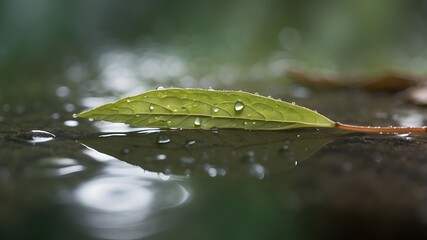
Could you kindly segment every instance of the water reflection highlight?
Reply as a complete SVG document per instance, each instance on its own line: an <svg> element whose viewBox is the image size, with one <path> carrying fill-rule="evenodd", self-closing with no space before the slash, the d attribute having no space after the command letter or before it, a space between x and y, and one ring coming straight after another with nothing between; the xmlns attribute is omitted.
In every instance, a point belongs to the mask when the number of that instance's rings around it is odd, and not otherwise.
<svg viewBox="0 0 427 240"><path fill-rule="evenodd" d="M76 204L85 209L76 216L76 221L84 227L90 235L103 239L138 239L143 238L167 229L168 225L164 220L168 210L179 206L187 202L190 197L189 191L179 183L170 181L165 182L159 178L155 179L149 172L147 178L143 173L138 177L134 176L112 175L95 178L80 185L74 192L74 197Z"/></svg>

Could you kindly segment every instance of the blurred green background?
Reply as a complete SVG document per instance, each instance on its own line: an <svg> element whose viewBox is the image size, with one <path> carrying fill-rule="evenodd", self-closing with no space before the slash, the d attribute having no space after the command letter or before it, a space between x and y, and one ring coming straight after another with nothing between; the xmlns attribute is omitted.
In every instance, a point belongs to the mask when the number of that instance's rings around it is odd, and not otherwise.
<svg viewBox="0 0 427 240"><path fill-rule="evenodd" d="M415 76L421 80L427 76L427 1L381 0L185 0L177 1L143 0L138 1L88 0L61 1L49 0L0 0L0 239L93 239L92 233L101 239L122 239L134 233L151 234L153 230L160 231L151 239L271 239L278 236L305 239L344 239L367 239L358 235L390 239L425 232L427 220L426 168L425 158L421 153L426 151L425 137L407 135L385 136L349 135L315 151L307 148L319 145L299 138L302 133L289 132L302 141L299 145L309 160L298 162L288 150L289 142L283 132L231 131L222 140L242 153L223 148L214 141L216 133L206 132L194 145L210 143L211 147L200 148L204 156L197 158L197 152L183 149L199 168L194 171L206 177L174 178L165 182L163 173L147 171L81 145L75 140L90 137L95 141L110 140L109 146L120 146L108 137L99 138L100 134L118 132L137 131L124 125L73 119L73 113L161 86L239 89L277 97L314 109L337 121L355 124L375 125L420 126L427 124L425 109L397 100L392 94L347 90L320 91L292 83L286 73L294 71L314 76L336 76L345 84L356 75L365 78L391 73ZM207 176L206 171L216 166L207 165L204 155L223 164L241 164L243 177L237 179ZM195 141L196 132L148 131L139 135L143 139L157 138L157 134L169 134ZM290 171L279 172L260 181L250 178L254 165L262 173L280 168L270 164L293 167ZM165 147L152 141L148 149L165 156ZM249 139L255 139L264 143L244 145ZM173 138L171 146L185 146ZM277 144L270 142L275 135L278 139ZM128 154L130 149L125 147L121 153ZM141 159L150 160L143 151ZM229 160L220 159L223 152ZM179 199L181 192L188 200ZM141 168L150 170L144 163Z"/></svg>
<svg viewBox="0 0 427 240"><path fill-rule="evenodd" d="M20 0L3 0L0 4L0 80L2 89L9 89L14 85L19 85L22 93L38 92L38 84L54 84L61 81L61 74L84 81L103 78L108 74L107 65L120 65L115 78L122 77L121 86L114 85L118 90L128 91L133 88L135 83L128 83L131 78L143 84L149 82L153 85L166 84L189 87L202 87L226 85L234 81L249 81L262 82L283 77L286 70L298 68L307 71L344 74L356 72L364 74L392 69L419 75L425 75L427 24L426 12L427 5L425 1L384 0L308 1L250 0L220 1L198 0L172 1L124 1L103 0L58 2L53 0L24 1Z"/></svg>

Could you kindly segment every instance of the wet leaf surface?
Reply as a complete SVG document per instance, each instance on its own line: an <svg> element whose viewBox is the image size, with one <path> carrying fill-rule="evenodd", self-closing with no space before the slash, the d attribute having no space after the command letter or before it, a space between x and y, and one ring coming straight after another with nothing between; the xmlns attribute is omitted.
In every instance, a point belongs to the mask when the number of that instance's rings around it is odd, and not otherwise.
<svg viewBox="0 0 427 240"><path fill-rule="evenodd" d="M279 100L239 91L222 91L195 89L187 89L172 88L153 90L140 95L125 98L76 115L78 117L83 117L114 122L126 123L132 126L141 127L175 128L194 129L229 128L234 128L264 130L279 130L306 127L335 127L334 122L316 112L309 109Z"/></svg>

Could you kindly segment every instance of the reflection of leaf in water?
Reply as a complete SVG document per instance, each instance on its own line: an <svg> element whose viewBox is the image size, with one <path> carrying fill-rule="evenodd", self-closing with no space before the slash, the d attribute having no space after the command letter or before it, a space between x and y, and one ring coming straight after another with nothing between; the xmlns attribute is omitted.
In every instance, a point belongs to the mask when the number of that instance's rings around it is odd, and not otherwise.
<svg viewBox="0 0 427 240"><path fill-rule="evenodd" d="M332 134L318 131L280 132L226 130L216 131L180 130L161 131L157 130L145 130L147 131L136 132L125 134L112 134L93 137L88 137L78 140L83 144L98 151L135 165L140 166L146 170L181 175L195 175L206 174L212 176L227 176L250 175L257 178L263 178L265 175L291 168L299 162L308 158L334 138Z"/></svg>

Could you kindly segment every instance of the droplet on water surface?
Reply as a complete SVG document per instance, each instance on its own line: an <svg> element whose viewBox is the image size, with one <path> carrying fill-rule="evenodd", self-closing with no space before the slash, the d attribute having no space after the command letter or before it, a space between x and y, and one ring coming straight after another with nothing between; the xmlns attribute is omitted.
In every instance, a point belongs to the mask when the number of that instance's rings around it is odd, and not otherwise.
<svg viewBox="0 0 427 240"><path fill-rule="evenodd" d="M234 106L235 111L238 112L242 111L244 107L244 104L242 103L243 102L237 101Z"/></svg>
<svg viewBox="0 0 427 240"><path fill-rule="evenodd" d="M195 144L196 142L196 140L194 140L188 139L190 140L186 140L185 143L185 147L189 147Z"/></svg>
<svg viewBox="0 0 427 240"><path fill-rule="evenodd" d="M196 117L194 123L195 126L201 126L201 121L200 117Z"/></svg>
<svg viewBox="0 0 427 240"><path fill-rule="evenodd" d="M158 160L161 161L166 160L167 156L164 154L159 154L155 157L157 161Z"/></svg>
<svg viewBox="0 0 427 240"><path fill-rule="evenodd" d="M183 156L180 158L180 161L184 164L191 164L195 162L195 158L191 157Z"/></svg>
<svg viewBox="0 0 427 240"><path fill-rule="evenodd" d="M223 176L225 176L227 172L226 171L226 170L222 168L218 168L220 169L217 169L218 173L218 175Z"/></svg>
<svg viewBox="0 0 427 240"><path fill-rule="evenodd" d="M157 138L157 143L160 144L165 144L170 142L171 140L168 136L164 135L159 135Z"/></svg>
<svg viewBox="0 0 427 240"><path fill-rule="evenodd" d="M249 175L258 179L262 179L264 178L266 174L266 170L265 170L264 166L258 163L254 163L249 166L248 173Z"/></svg>
<svg viewBox="0 0 427 240"><path fill-rule="evenodd" d="M217 175L217 169L212 167L207 170L209 176L212 177L216 177Z"/></svg>
<svg viewBox="0 0 427 240"><path fill-rule="evenodd" d="M56 137L55 135L46 131L38 130L31 130L30 135L28 138L29 142L34 143L39 143L46 142L52 140Z"/></svg>
<svg viewBox="0 0 427 240"><path fill-rule="evenodd" d="M242 160L241 158L242 163L252 163L256 161L256 159L255 152L253 151L249 151L244 155L242 156Z"/></svg>
<svg viewBox="0 0 427 240"><path fill-rule="evenodd" d="M70 127L75 127L79 125L79 123L77 121L73 120L66 120L65 122L64 120L64 125Z"/></svg>
<svg viewBox="0 0 427 240"><path fill-rule="evenodd" d="M207 174L211 177L216 177L218 172L217 171L217 170L213 165L209 164L205 164L204 163L203 168Z"/></svg>
<svg viewBox="0 0 427 240"><path fill-rule="evenodd" d="M218 128L216 127L212 127L209 129L213 132L211 133L218 134Z"/></svg>

